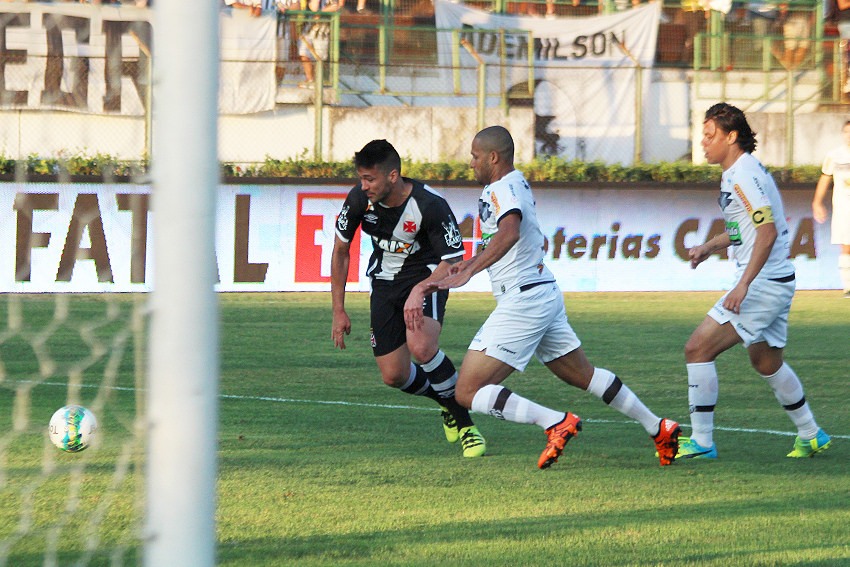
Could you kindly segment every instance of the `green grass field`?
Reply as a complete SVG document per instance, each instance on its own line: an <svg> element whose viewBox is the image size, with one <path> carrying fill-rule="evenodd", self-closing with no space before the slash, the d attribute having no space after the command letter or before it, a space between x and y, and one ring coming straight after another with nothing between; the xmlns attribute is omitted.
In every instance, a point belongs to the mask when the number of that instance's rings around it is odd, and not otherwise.
<svg viewBox="0 0 850 567"><path fill-rule="evenodd" d="M382 384L368 342L368 298L364 293L347 296L354 329L343 352L330 341L330 294L222 294L218 535L218 564L225 566L436 565L579 566L850 566L850 418L848 414L850 302L831 292L798 292L792 311L787 359L800 376L819 424L833 436L833 447L812 459L788 459L794 428L761 378L749 367L743 347L725 353L718 362L720 385L715 437L720 457L715 461L688 461L661 468L643 429L588 394L562 384L536 361L504 383L516 392L548 406L572 411L584 418L584 430L552 468L541 472L535 464L546 440L540 428L474 416L489 445L486 457L462 459L459 446L445 443L439 414L430 400L405 395ZM101 296L74 295L56 318L53 297L0 298L0 565L137 565L141 556L140 445L133 440L137 401L134 344L128 322L135 298L114 296L110 313ZM688 424L687 384L681 347L719 294L711 293L567 293L567 311L591 361L617 373L655 413ZM68 400L70 380L72 399L99 408L100 442L82 454L64 454L49 445L44 432L51 413ZM449 303L441 347L459 365L470 339L494 304L489 295L454 293Z"/></svg>

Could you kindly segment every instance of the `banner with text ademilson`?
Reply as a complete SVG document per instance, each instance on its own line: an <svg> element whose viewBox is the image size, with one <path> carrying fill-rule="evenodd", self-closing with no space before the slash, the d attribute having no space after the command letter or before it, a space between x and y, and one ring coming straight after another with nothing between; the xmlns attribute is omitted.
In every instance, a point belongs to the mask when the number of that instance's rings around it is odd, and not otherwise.
<svg viewBox="0 0 850 567"><path fill-rule="evenodd" d="M687 250L724 228L714 191L670 189L535 189L539 220L546 239L546 261L564 291L646 291L727 289L732 282L734 264L722 250L692 271L687 260ZM94 184L6 184L0 185L0 292L117 292L150 291L156 266L151 239L156 224L147 186ZM335 185L299 186L223 185L218 193L216 247L218 291L325 291L330 289L330 262L334 239L334 222L350 187ZM811 191L784 190L798 289L838 289L837 247L830 244L829 224L816 224L811 217ZM477 215L478 188L440 188L458 218L468 255L472 254L480 237ZM358 233L353 243L348 290L368 291L370 285L365 275L372 242ZM490 291L486 273L480 273L462 291Z"/></svg>
<svg viewBox="0 0 850 567"><path fill-rule="evenodd" d="M654 63L662 2L651 2L632 9L611 14L582 17L547 19L489 12L446 0L435 0L435 11L439 61L445 72L443 79L449 87L452 80L451 70L456 56L461 67L476 68L477 62L474 56L452 42L464 42L484 63L499 71L490 71L489 94L495 96L515 92L529 92L529 72L533 73L534 110L539 120L545 120L545 136L538 143L538 154L556 155L569 159L583 159L587 156L597 156L609 163L632 164L634 156L634 134L639 118L635 110L638 99L648 100L650 80L636 81L640 69L651 68Z"/></svg>

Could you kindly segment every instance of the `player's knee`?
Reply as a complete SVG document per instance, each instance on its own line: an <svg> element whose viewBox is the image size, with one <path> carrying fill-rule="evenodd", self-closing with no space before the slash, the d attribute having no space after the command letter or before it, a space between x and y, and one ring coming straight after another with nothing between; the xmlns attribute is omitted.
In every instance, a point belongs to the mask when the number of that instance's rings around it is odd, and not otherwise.
<svg viewBox="0 0 850 567"><path fill-rule="evenodd" d="M401 375L401 373L395 372L388 372L381 375L383 381L387 386L395 388L402 388L405 384L407 378Z"/></svg>
<svg viewBox="0 0 850 567"><path fill-rule="evenodd" d="M478 390L459 380L456 385L455 390L455 400L464 407L468 409L471 407L473 398Z"/></svg>
<svg viewBox="0 0 850 567"><path fill-rule="evenodd" d="M430 344L413 344L409 342L408 347L413 358L420 364L426 364L437 354L438 350L437 348Z"/></svg>
<svg viewBox="0 0 850 567"><path fill-rule="evenodd" d="M685 345L684 350L685 359L687 363L705 362L703 348L701 343L702 342L692 336Z"/></svg>
<svg viewBox="0 0 850 567"><path fill-rule="evenodd" d="M768 357L751 357L751 365L761 376L771 376L777 373L782 366L783 362L782 358Z"/></svg>

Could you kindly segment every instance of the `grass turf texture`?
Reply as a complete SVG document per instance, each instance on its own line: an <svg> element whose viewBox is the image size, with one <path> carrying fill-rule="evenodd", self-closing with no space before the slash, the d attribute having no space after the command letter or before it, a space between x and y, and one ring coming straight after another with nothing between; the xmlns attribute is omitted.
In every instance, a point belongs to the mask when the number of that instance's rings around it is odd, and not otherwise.
<svg viewBox="0 0 850 567"><path fill-rule="evenodd" d="M850 303L833 292L798 292L794 304L786 358L800 375L819 424L834 437L832 449L812 459L788 459L794 429L763 380L749 366L744 348L736 347L719 358L720 396L716 417L718 461L689 461L659 468L652 443L641 428L590 395L561 383L536 362L504 383L518 393L546 405L575 412L585 419L584 431L570 443L560 461L546 472L535 467L546 439L539 428L474 415L489 444L486 457L462 459L459 446L446 443L434 403L383 386L369 348L367 294L349 294L347 301L353 327L345 352L334 349L330 336L329 294L222 294L218 533L218 564L227 566L338 565L814 566L850 564L850 489L847 355ZM67 388L45 384L32 387L18 380L62 383L76 367L86 385L100 385L110 361L90 353L126 327L133 298L112 297L121 315L109 321L102 296L71 296L68 315L43 335L55 308L51 296L25 296L21 330L7 331L10 296L0 297L0 358L4 372L0 388L0 563L18 567L44 564L45 552L65 566L84 558L87 565L136 564L139 557L138 469L130 459L127 475L116 478L116 460L132 448L135 403L132 342L124 345L114 385L128 390L79 389L84 406L102 395L100 443L79 455L63 454L49 445L44 430L52 412L67 401ZM683 344L719 294L711 293L566 294L567 311L591 361L617 373L657 414L688 424ZM488 295L453 293L440 346L459 366L469 341L494 304ZM24 408L29 421L13 429L13 407ZM86 542L97 536L97 551L86 557ZM87 323L93 329L86 340L77 330ZM21 527L21 509L31 525Z"/></svg>

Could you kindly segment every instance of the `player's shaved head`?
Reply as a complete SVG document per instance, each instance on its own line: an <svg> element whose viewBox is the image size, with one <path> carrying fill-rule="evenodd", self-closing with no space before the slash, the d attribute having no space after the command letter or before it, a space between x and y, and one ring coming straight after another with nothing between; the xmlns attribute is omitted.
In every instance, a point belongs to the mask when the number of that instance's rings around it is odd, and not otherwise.
<svg viewBox="0 0 850 567"><path fill-rule="evenodd" d="M491 126L480 131L474 138L480 148L485 152L495 151L501 159L508 163L513 163L514 153L514 143L511 134L506 128L499 126Z"/></svg>

